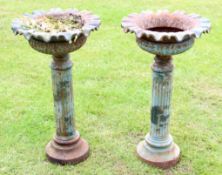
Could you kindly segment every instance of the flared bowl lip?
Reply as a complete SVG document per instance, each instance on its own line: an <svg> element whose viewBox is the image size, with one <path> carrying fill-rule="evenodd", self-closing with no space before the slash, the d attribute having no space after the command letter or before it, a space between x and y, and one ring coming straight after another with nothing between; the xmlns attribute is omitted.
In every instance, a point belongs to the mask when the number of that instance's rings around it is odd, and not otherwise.
<svg viewBox="0 0 222 175"><path fill-rule="evenodd" d="M150 41L157 42L169 42L167 41L181 42L185 40L189 39L193 37L195 38L199 38L203 33L207 33L210 32L211 28L211 24L209 20L197 14L187 14L186 12L182 11L169 12L168 10L162 10L155 12L149 10L147 11L143 11L140 13L133 13L122 19L122 21L121 28L122 26L124 32L126 33L130 32L131 33L135 33L136 37L139 38L145 38ZM167 15L182 16L188 19L189 20L193 21L194 25L189 29L184 30L176 32L162 32L154 31L140 27L142 26L138 24L142 21L147 22L143 19L146 17L153 16L155 20L156 15L161 15L165 16ZM140 22L137 21L140 20ZM165 26L160 26L163 27Z"/></svg>
<svg viewBox="0 0 222 175"><path fill-rule="evenodd" d="M85 10L84 11L80 11L76 9L71 9L63 10L59 8L54 8L47 11L39 10L34 11L30 14L24 14L24 16L33 19L37 18L37 17L49 15L68 14L79 15L83 21L83 26L79 29L75 29L69 30L65 32L49 32L35 31L35 29L27 29L22 26L24 25L22 20L18 18L13 21L12 24L11 28L13 32L17 35L23 35L28 41L32 39L36 39L45 42L49 43L50 42L67 42L72 43L72 41L76 39L81 35L88 37L91 32L98 29L99 28L101 24L101 20L98 16L93 14L89 11Z"/></svg>

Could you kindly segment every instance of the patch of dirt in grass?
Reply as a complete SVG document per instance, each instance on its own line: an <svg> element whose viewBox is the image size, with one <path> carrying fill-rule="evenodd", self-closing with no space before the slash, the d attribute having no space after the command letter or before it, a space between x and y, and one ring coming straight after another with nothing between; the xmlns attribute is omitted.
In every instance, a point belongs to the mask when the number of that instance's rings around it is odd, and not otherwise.
<svg viewBox="0 0 222 175"><path fill-rule="evenodd" d="M200 82L195 83L195 87L193 89L193 94L194 100L198 100L196 102L196 104L200 110L207 114L209 114L208 116L211 118L221 117L220 113L218 113L214 112L219 110L218 109L222 104L222 87L220 87L213 85L213 84L200 81Z"/></svg>
<svg viewBox="0 0 222 175"><path fill-rule="evenodd" d="M179 174L184 175L193 175L195 174L192 167L191 161L189 161L185 163L180 161L175 168L174 168L167 170L164 171L164 175L175 175Z"/></svg>
<svg viewBox="0 0 222 175"><path fill-rule="evenodd" d="M130 172L129 168L121 161L117 161L119 162L116 162L113 168L114 169L114 173L117 175L135 175L131 172Z"/></svg>
<svg viewBox="0 0 222 175"><path fill-rule="evenodd" d="M220 100L221 103L222 101L222 87L214 86L213 84L200 81L200 82L195 83L195 86L194 91L197 91L197 93L200 93L204 96L199 97L202 98L200 97L204 98L203 97L210 99L216 99Z"/></svg>

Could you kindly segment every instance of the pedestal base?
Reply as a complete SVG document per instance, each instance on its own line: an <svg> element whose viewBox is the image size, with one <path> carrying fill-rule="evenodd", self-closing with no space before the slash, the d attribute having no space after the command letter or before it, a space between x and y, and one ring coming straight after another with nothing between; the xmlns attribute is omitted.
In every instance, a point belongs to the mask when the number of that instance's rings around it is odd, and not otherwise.
<svg viewBox="0 0 222 175"><path fill-rule="evenodd" d="M55 138L54 140L50 141L46 147L46 154L49 161L53 163L56 163L64 165L67 164L76 164L83 161L88 158L89 154L89 146L87 142L79 137L78 135L77 138L74 139L69 141L62 141Z"/></svg>
<svg viewBox="0 0 222 175"><path fill-rule="evenodd" d="M140 159L149 164L160 168L165 169L175 166L178 162L180 158L180 150L178 146L174 143L168 148L165 149L157 148L150 147L145 141L143 141L139 143L137 147L137 153Z"/></svg>

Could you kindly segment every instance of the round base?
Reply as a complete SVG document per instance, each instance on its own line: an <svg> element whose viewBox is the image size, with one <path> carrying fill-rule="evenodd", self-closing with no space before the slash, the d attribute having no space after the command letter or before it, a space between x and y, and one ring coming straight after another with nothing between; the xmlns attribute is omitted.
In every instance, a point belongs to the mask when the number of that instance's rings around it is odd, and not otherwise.
<svg viewBox="0 0 222 175"><path fill-rule="evenodd" d="M76 164L81 162L88 158L89 154L89 146L87 142L83 139L81 139L78 135L78 137L72 140L68 141L60 141L56 139L53 140L48 143L46 147L46 154L49 161L53 163L56 163L64 165L67 164Z"/></svg>
<svg viewBox="0 0 222 175"><path fill-rule="evenodd" d="M139 143L137 147L137 153L140 159L149 164L163 169L167 169L176 165L178 162L180 158L180 150L178 146L174 143L168 148L167 149L155 148L151 147L144 141L143 141Z"/></svg>

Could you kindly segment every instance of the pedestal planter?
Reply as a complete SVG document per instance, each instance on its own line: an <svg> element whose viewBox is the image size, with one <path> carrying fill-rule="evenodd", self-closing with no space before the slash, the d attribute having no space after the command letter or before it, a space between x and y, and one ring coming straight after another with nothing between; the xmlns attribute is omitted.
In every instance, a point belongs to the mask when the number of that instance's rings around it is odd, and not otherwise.
<svg viewBox="0 0 222 175"><path fill-rule="evenodd" d="M41 11L37 11L27 15L23 18L15 20L12 25L12 29L15 34L23 35L28 41L31 47L39 52L52 55L53 60L51 65L54 102L54 109L56 121L56 133L54 138L46 147L46 155L51 162L63 164L71 163L74 164L78 163L86 159L89 154L89 147L87 142L83 139L81 139L79 133L75 130L74 109L72 78L72 62L69 57L69 53L81 48L85 43L91 31L98 29L100 22L100 18L86 11L70 10L52 9L47 12Z"/></svg>
<svg viewBox="0 0 222 175"><path fill-rule="evenodd" d="M139 14L132 14L122 20L122 27L125 32L135 33L137 42L140 48L155 55L155 60L152 66L153 76L152 98L151 117L151 124L150 131L147 135L144 141L140 142L137 147L137 154L142 160L152 165L162 168L168 168L177 164L180 157L180 149L173 141L172 137L169 133L170 107L171 103L172 83L173 65L172 60L172 56L184 52L192 47L196 38L201 36L202 33L209 32L210 28L210 23L208 19L203 18L198 15L194 14L189 15L179 11L172 13L165 11L161 11L157 13L146 11Z"/></svg>

